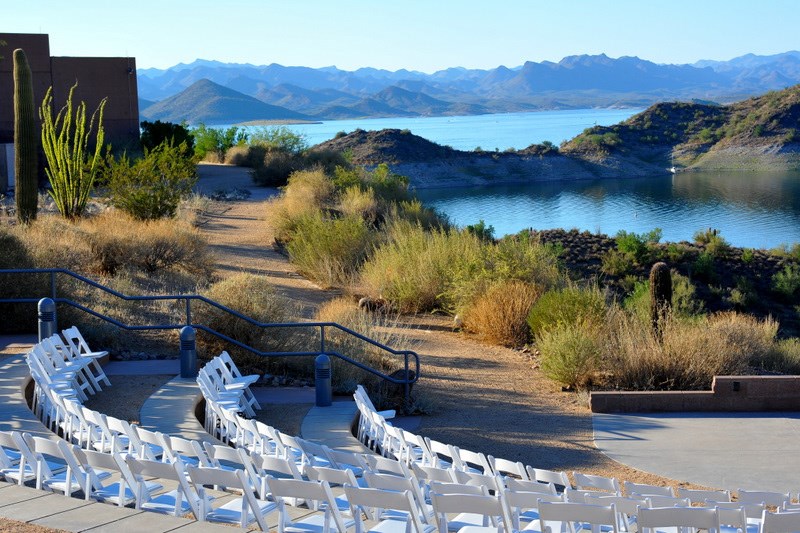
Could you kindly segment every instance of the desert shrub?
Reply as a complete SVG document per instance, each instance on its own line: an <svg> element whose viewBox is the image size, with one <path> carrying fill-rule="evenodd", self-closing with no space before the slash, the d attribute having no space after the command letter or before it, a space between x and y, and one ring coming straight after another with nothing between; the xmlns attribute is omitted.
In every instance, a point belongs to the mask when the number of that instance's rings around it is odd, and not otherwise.
<svg viewBox="0 0 800 533"><path fill-rule="evenodd" d="M632 271L635 265L633 259L627 254L623 253L616 249L610 249L602 255L601 260L602 264L601 269L603 273L614 276L622 276Z"/></svg>
<svg viewBox="0 0 800 533"><path fill-rule="evenodd" d="M672 271L672 313L679 317L691 317L703 312L703 302L695 297L695 287L688 278L675 271ZM623 305L626 310L645 322L651 320L650 313L650 305L649 280L636 281L630 295L625 298Z"/></svg>
<svg viewBox="0 0 800 533"><path fill-rule="evenodd" d="M759 321L752 317L735 313L726 313L690 320L681 319L671 316L663 323L661 343L656 339L647 323L624 313L614 313L613 324L609 327L610 339L605 351L606 364L609 370L610 385L624 389L639 390L686 390L709 389L714 375L734 375L747 373L753 361L768 357L772 352L777 325L771 320Z"/></svg>
<svg viewBox="0 0 800 533"><path fill-rule="evenodd" d="M662 235L662 231L659 227L649 232L640 234L620 230L617 234L615 239L617 250L629 258L635 263L640 265L646 263L648 259L650 250L650 245L657 244L660 240Z"/></svg>
<svg viewBox="0 0 800 533"><path fill-rule="evenodd" d="M26 227L17 227L12 230L25 245L35 268L63 268L87 274L87 257L91 257L90 249L85 228L85 221L74 223L60 217L50 215L38 217L35 224L31 224Z"/></svg>
<svg viewBox="0 0 800 533"><path fill-rule="evenodd" d="M597 286L582 287L575 284L564 288L547 291L534 304L528 316L527 321L533 335L537 336L546 330L555 328L562 325L572 326L578 324L585 326L598 326L603 323L606 313L605 297Z"/></svg>
<svg viewBox="0 0 800 533"><path fill-rule="evenodd" d="M795 375L800 374L800 339L797 338L781 339L775 343L772 351L768 355L757 362L756 366L767 371L776 372Z"/></svg>
<svg viewBox="0 0 800 533"><path fill-rule="evenodd" d="M481 243L475 236L462 231L437 229L427 232L421 227L407 222L399 221L392 224L388 231L388 242L377 248L362 270L361 280L367 293L388 299L403 312L418 312L436 309L445 305L442 296L449 285L453 266L462 262L477 261L481 253Z"/></svg>
<svg viewBox="0 0 800 533"><path fill-rule="evenodd" d="M480 239L487 242L493 242L494 240L495 228L491 225L486 225L485 221L482 218L478 223L466 226L465 230L475 235Z"/></svg>
<svg viewBox="0 0 800 533"><path fill-rule="evenodd" d="M254 129L249 132L248 141L250 145L258 145L265 146L290 153L297 154L303 153L309 148L306 136L303 134L297 133L285 126L276 126L272 127L265 127Z"/></svg>
<svg viewBox="0 0 800 533"><path fill-rule="evenodd" d="M347 189L340 195L339 204L339 210L346 215L360 218L369 225L376 226L382 216L379 203L372 188L364 190L355 186Z"/></svg>
<svg viewBox="0 0 800 533"><path fill-rule="evenodd" d="M347 167L350 165L344 153L332 150L325 150L317 148L304 152L303 156L305 168L320 168L331 175L337 167Z"/></svg>
<svg viewBox="0 0 800 533"><path fill-rule="evenodd" d="M109 155L106 161L105 178L109 188L111 204L138 219L149 220L165 217L174 217L181 199L188 196L197 180L196 166L193 160L185 156L186 144L174 145L167 143L150 150L145 149L143 157L132 162L125 154L118 160Z"/></svg>
<svg viewBox="0 0 800 533"><path fill-rule="evenodd" d="M122 270L140 271L149 275L168 270L184 271L202 279L209 279L213 268L213 264L205 240L199 232L188 223L166 219L143 221L133 219L121 213L110 212L85 222L86 237L91 253L91 263L96 271L106 275L113 275Z"/></svg>
<svg viewBox="0 0 800 533"><path fill-rule="evenodd" d="M34 262L23 239L20 235L21 231L13 231L8 227L0 225L0 269L21 269L34 267ZM48 295L48 289L49 285L45 277L15 274L0 275L0 299L10 298L34 297L38 294L43 296ZM29 332L36 330L37 310L36 304L10 304L0 304L0 311L4 319L0 322L0 332L7 333ZM29 225L24 225L19 228L27 229L40 221L41 217Z"/></svg>
<svg viewBox="0 0 800 533"><path fill-rule="evenodd" d="M354 216L346 216L339 218L326 218L320 213L313 213L297 217L287 248L291 260L303 274L327 288L346 284L359 268L372 246L372 236L361 218Z"/></svg>
<svg viewBox="0 0 800 533"><path fill-rule="evenodd" d="M717 276L715 268L714 256L707 251L703 251L698 255L693 264L692 273L699 279L708 282L714 281Z"/></svg>
<svg viewBox="0 0 800 533"><path fill-rule="evenodd" d="M718 230L710 228L695 232L693 238L696 243L705 246L705 251L713 257L719 257L725 254L730 248L730 246L724 238L720 235Z"/></svg>
<svg viewBox="0 0 800 533"><path fill-rule="evenodd" d="M792 301L798 295L800 295L800 266L793 264L786 264L783 269L775 274L772 278L772 290L783 299L787 301Z"/></svg>
<svg viewBox="0 0 800 533"><path fill-rule="evenodd" d="M517 280L501 281L490 287L473 301L464 312L463 323L465 329L477 334L485 340L494 344L515 347L524 346L530 339L530 329L527 324L526 320L532 306L542 291L535 285Z"/></svg>
<svg viewBox="0 0 800 533"><path fill-rule="evenodd" d="M524 231L517 235L505 237L496 243L487 242L467 231L478 239L481 245L477 254L464 257L450 266L450 280L442 299L452 313L461 313L492 286L499 282L515 280L536 285L542 292L563 285L563 275L559 268L557 250L551 245L543 244L529 232Z"/></svg>
<svg viewBox="0 0 800 533"><path fill-rule="evenodd" d="M277 203L275 210L276 239L280 241L286 241L290 240L296 221L299 217L318 212L333 202L335 189L330 179L321 170L298 171L290 177L287 185L283 190L283 194L272 202Z"/></svg>
<svg viewBox="0 0 800 533"><path fill-rule="evenodd" d="M418 199L415 198L410 200L406 200L391 204L388 210L388 218L395 220L403 220L422 227L427 230L434 229L447 229L451 226L447 216L440 213L434 209L426 206Z"/></svg>
<svg viewBox="0 0 800 533"><path fill-rule="evenodd" d="M271 148L267 148L262 159L261 163L253 166L252 177L253 181L258 185L265 186L278 186L286 184L293 172L302 170L304 167L301 156L282 150Z"/></svg>
<svg viewBox="0 0 800 533"><path fill-rule="evenodd" d="M594 381L601 358L601 347L596 330L596 326L583 323L558 322L554 327L543 330L536 336L536 343L541 358L540 362L542 371L546 376L568 387L585 388Z"/></svg>
<svg viewBox="0 0 800 533"><path fill-rule="evenodd" d="M282 323L291 321L296 314L291 302L277 293L274 288L264 277L241 273L211 285L203 292L204 296L255 320L264 323ZM302 334L291 328L272 328L264 329L254 326L248 322L207 304L194 304L193 309L195 323L204 325L217 332L262 351L294 351L303 344ZM205 357L210 359L223 350L227 350L233 356L243 372L279 372L286 368L286 361L282 358L263 358L209 334L198 331L198 348L204 352Z"/></svg>
<svg viewBox="0 0 800 533"><path fill-rule="evenodd" d="M345 298L338 298L323 304L317 312L316 319L325 322L335 322L391 348L399 350L413 350L416 344L397 325L397 317L381 313L373 313L361 311L352 300ZM328 328L326 332L326 348L365 364L387 375L404 369L404 357L393 355L342 331L334 328ZM386 402L391 401L391 387L385 387L382 379L336 357L332 357L332 385L336 393L351 394L359 383L366 387L376 404L387 406ZM413 370L413 361L410 361L410 370ZM401 407L392 404L392 408Z"/></svg>

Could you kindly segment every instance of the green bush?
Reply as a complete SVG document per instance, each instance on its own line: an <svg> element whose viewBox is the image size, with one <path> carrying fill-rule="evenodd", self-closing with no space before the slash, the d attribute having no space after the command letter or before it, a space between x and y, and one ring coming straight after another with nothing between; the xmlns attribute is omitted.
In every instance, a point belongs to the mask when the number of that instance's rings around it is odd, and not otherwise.
<svg viewBox="0 0 800 533"><path fill-rule="evenodd" d="M178 146L185 143L185 151L187 157L192 157L194 153L194 138L191 134L185 123L179 124L157 120L155 122L141 121L141 129L142 131L140 139L142 147L148 150L152 150L165 142L175 146Z"/></svg>
<svg viewBox="0 0 800 533"><path fill-rule="evenodd" d="M617 250L621 253L627 256L634 262L641 265L647 262L649 254L650 246L649 245L658 243L662 235L662 231L659 227L649 232L640 234L623 230L618 232L615 238Z"/></svg>
<svg viewBox="0 0 800 533"><path fill-rule="evenodd" d="M546 292L539 298L532 308L528 317L528 324L533 335L537 336L548 330L563 326L573 326L577 324L590 325L599 325L603 323L606 313L605 297L597 286L581 287L575 285Z"/></svg>
<svg viewBox="0 0 800 533"><path fill-rule="evenodd" d="M730 246L724 238L720 235L718 230L709 228L706 230L697 231L693 237L696 243L705 246L705 251L713 257L720 257L730 250Z"/></svg>
<svg viewBox="0 0 800 533"><path fill-rule="evenodd" d="M214 161L221 162L225 160L225 155L228 150L234 146L246 144L248 137L246 130L233 126L226 129L216 128L209 128L205 124L201 124L189 132L195 140L194 149L196 157L201 160L205 160L210 159Z"/></svg>
<svg viewBox="0 0 800 533"><path fill-rule="evenodd" d="M601 269L603 273L614 276L623 276L633 270L635 266L633 258L627 254L623 253L616 249L610 249L601 256Z"/></svg>
<svg viewBox="0 0 800 533"><path fill-rule="evenodd" d="M427 232L420 226L403 221L396 221L388 228L388 242L380 246L365 264L362 273L361 280L368 294L389 299L401 312L423 312L449 306L443 295L451 284L453 270L456 265L473 262L480 263L481 243L476 237L464 231L437 229Z"/></svg>
<svg viewBox="0 0 800 533"><path fill-rule="evenodd" d="M112 205L141 220L149 220L175 216L180 201L191 194L192 188L197 180L196 166L193 159L186 157L186 144L175 145L164 143L151 150L145 149L143 157L132 162L125 154L117 161L110 154L107 159L105 171Z"/></svg>
<svg viewBox="0 0 800 533"><path fill-rule="evenodd" d="M367 226L360 216L346 216L339 218L327 219L320 213L312 213L297 218L288 246L289 257L302 273L326 288L347 284L358 270L372 247L372 237Z"/></svg>
<svg viewBox="0 0 800 533"><path fill-rule="evenodd" d="M709 282L714 281L717 275L715 269L714 256L707 251L701 252L693 263L693 275L699 279Z"/></svg>
<svg viewBox="0 0 800 533"><path fill-rule="evenodd" d="M597 372L601 358L601 345L598 341L596 334L592 332L592 326L581 323L559 323L556 327L544 330L536 336L536 343L541 359L541 369L546 376L568 387L583 388L591 384Z"/></svg>
<svg viewBox="0 0 800 533"><path fill-rule="evenodd" d="M786 264L783 269L775 274L772 278L772 285L773 291L783 299L787 301L792 301L796 296L800 295L800 266L795 264Z"/></svg>
<svg viewBox="0 0 800 533"><path fill-rule="evenodd" d="M672 270L672 312L674 316L688 318L703 313L703 302L695 297L695 287L688 278ZM650 320L650 307L649 280L635 282L633 290L624 300L623 307L628 311L646 323Z"/></svg>
<svg viewBox="0 0 800 533"><path fill-rule="evenodd" d="M309 149L306 135L297 133L285 126L276 126L274 127L265 127L249 131L248 142L251 145L260 145L294 154L299 154Z"/></svg>

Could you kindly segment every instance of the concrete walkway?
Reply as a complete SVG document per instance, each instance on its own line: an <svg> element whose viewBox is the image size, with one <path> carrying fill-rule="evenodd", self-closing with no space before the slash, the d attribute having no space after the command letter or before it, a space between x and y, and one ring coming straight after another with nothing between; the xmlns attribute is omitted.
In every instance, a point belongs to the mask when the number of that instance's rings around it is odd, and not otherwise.
<svg viewBox="0 0 800 533"><path fill-rule="evenodd" d="M800 437L800 413L690 413L602 414L593 414L594 438L595 446L612 459L637 469L667 477L679 481L687 481L713 488L736 490L741 489L789 492L797 493L798 487L797 474L800 470L800 455L796 451Z"/></svg>

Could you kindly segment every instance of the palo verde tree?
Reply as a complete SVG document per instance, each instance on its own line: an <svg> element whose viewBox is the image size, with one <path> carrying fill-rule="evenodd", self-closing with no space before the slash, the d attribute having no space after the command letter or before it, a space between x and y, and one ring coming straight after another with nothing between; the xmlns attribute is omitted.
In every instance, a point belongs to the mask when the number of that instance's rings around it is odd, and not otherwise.
<svg viewBox="0 0 800 533"><path fill-rule="evenodd" d="M52 88L48 89L39 111L42 122L42 143L47 163L46 172L51 184L51 195L62 216L69 219L79 218L84 211L94 184L104 140L103 113L107 98L102 100L86 125L86 105L83 101L73 109L73 95L77 83L71 87L65 104L54 118L52 108L53 101ZM94 151L90 154L90 140L95 134Z"/></svg>
<svg viewBox="0 0 800 533"><path fill-rule="evenodd" d="M38 194L37 135L35 117L35 110L31 70L23 49L16 49L13 53L14 105L15 182L15 197L17 212L17 219L22 223L28 223L35 219L37 214Z"/></svg>

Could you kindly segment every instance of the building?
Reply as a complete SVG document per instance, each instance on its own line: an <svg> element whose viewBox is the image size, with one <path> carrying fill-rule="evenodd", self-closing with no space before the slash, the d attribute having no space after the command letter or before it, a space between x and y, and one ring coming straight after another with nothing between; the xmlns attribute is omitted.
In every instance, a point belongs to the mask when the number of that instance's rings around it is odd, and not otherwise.
<svg viewBox="0 0 800 533"><path fill-rule="evenodd" d="M117 148L126 148L139 140L139 127L138 96L135 57L54 57L50 55L49 38L48 34L32 34L0 33L0 41L6 42L5 46L0 46L0 101L0 145L5 145L0 151L0 191L13 174L13 133L14 127L13 104L13 51L19 47L24 50L32 71L35 106L39 107L49 87L53 86L53 108L58 111L64 103L71 87L77 82L73 103L86 102L88 116L94 111L103 98L108 98L104 113L105 142Z"/></svg>

